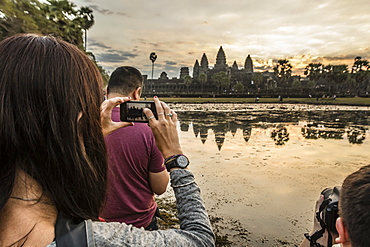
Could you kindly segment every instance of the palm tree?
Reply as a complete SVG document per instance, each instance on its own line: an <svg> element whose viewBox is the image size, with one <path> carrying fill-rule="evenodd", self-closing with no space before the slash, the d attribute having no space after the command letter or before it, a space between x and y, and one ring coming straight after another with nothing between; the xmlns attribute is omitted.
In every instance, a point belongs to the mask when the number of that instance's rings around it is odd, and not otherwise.
<svg viewBox="0 0 370 247"><path fill-rule="evenodd" d="M228 87L230 86L230 79L226 73L227 72L221 71L217 73L216 73L212 76L212 80L215 82L218 87L220 93L221 86L222 87L229 89Z"/></svg>
<svg viewBox="0 0 370 247"><path fill-rule="evenodd" d="M263 77L261 73L255 72L252 77L252 81L255 83L256 87L257 90L260 86L261 88L261 85L263 81Z"/></svg>
<svg viewBox="0 0 370 247"><path fill-rule="evenodd" d="M310 80L311 81L317 81L319 79L323 72L323 69L324 65L320 63L310 63L310 64L306 66L304 73Z"/></svg>
<svg viewBox="0 0 370 247"><path fill-rule="evenodd" d="M201 73L198 78L199 83L202 85L202 92L204 91L203 88L204 90L204 85L207 81L207 75L205 73Z"/></svg>
<svg viewBox="0 0 370 247"><path fill-rule="evenodd" d="M10 0L0 0L0 14L1 12L0 21L0 41L6 37L13 35L17 33L40 33L40 24L42 24L42 12L40 8L41 3L37 2L32 2L25 0L12 1Z"/></svg>
<svg viewBox="0 0 370 247"><path fill-rule="evenodd" d="M364 71L361 69L365 66L367 71L369 68L369 61L362 59L363 58L359 56L358 55L355 59L352 69L352 73L357 73L355 72Z"/></svg>
<svg viewBox="0 0 370 247"><path fill-rule="evenodd" d="M88 7L81 7L79 11L78 12L80 20L81 25L84 30L85 38L85 50L87 50L87 30L91 28L93 26L94 22L94 16L92 13L94 12Z"/></svg>
<svg viewBox="0 0 370 247"><path fill-rule="evenodd" d="M187 87L187 90L189 94L189 87L192 83L192 79L191 76L187 75L184 77L184 82Z"/></svg>
<svg viewBox="0 0 370 247"><path fill-rule="evenodd" d="M238 93L243 93L244 91L244 85L240 82L238 82L234 87L234 88L237 92Z"/></svg>
<svg viewBox="0 0 370 247"><path fill-rule="evenodd" d="M280 59L282 60L278 60L274 68L274 73L278 76L280 80L282 85L286 84L288 82L292 72L292 66L287 59Z"/></svg>
<svg viewBox="0 0 370 247"><path fill-rule="evenodd" d="M74 44L83 50L82 28L80 16L78 16L79 11L76 10L76 4L72 3L67 0L48 0L48 2L43 6L43 10L47 19L54 23L55 27L52 34L59 37L68 42Z"/></svg>

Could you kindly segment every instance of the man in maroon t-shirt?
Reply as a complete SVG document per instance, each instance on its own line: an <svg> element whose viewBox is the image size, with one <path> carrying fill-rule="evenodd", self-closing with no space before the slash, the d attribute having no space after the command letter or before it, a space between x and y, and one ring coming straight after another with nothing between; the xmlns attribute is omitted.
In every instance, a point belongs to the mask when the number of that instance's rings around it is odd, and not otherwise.
<svg viewBox="0 0 370 247"><path fill-rule="evenodd" d="M165 192L169 181L169 175L163 164L163 158L156 146L154 137L150 128L146 123L135 123L134 126L119 129L105 137L107 148L109 163L107 200L100 216L109 221L114 221L123 222L139 227L143 227L149 230L154 230L158 229L155 216L157 209L157 205L154 199L154 193L159 195ZM127 66L116 68L112 74L108 83L107 92L108 99L115 97L131 97L132 100L139 100L143 83L143 78L141 74L137 69ZM112 111L112 121L120 122L120 111L118 106Z"/></svg>

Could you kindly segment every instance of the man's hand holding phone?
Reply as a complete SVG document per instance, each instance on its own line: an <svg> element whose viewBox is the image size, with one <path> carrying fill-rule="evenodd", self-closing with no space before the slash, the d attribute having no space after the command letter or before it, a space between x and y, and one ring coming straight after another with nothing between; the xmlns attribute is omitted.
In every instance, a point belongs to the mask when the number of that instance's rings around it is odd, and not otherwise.
<svg viewBox="0 0 370 247"><path fill-rule="evenodd" d="M134 124L131 122L113 122L111 117L113 108L120 104L130 100L130 97L117 97L107 100L105 100L101 105L101 122L103 135L106 136L116 130L123 127L131 126Z"/></svg>

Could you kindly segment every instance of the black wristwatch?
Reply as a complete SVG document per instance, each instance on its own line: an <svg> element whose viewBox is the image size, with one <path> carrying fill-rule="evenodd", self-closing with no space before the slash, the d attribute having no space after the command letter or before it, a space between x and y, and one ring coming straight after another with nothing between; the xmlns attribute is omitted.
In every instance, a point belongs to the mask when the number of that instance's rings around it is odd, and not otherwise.
<svg viewBox="0 0 370 247"><path fill-rule="evenodd" d="M164 163L166 167L168 172L170 172L170 169L175 168L180 168L184 169L185 168L189 165L189 161L188 158L184 155L178 154L180 155L174 155L170 157L166 158Z"/></svg>

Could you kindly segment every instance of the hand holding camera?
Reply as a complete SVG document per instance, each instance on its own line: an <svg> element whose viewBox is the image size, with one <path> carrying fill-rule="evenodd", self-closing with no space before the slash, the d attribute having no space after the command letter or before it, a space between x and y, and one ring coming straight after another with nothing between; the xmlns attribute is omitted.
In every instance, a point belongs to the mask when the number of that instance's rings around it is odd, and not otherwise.
<svg viewBox="0 0 370 247"><path fill-rule="evenodd" d="M324 196L324 200L320 206L320 210L322 211L322 219L325 225L327 230L333 235L338 235L338 233L336 229L336 221L339 216L338 214L339 208L338 210L338 205L340 193L340 188L341 187L337 186L333 188L327 188L325 189L320 193Z"/></svg>
<svg viewBox="0 0 370 247"><path fill-rule="evenodd" d="M340 192L340 188L341 187L337 186L333 188L327 188L322 191L320 196L316 203L314 218L314 226L312 232L305 234L306 239L310 242L310 246L320 247L327 246L331 246L335 243L333 241L338 235L335 225L336 225L336 220L339 216L338 215L338 204ZM301 246L305 246L302 242Z"/></svg>
<svg viewBox="0 0 370 247"><path fill-rule="evenodd" d="M111 117L113 108L120 104L130 100L130 98L128 97L116 97L111 99L103 101L101 105L101 122L103 135L106 136L116 130L120 128L129 126L134 125L130 122L113 122Z"/></svg>
<svg viewBox="0 0 370 247"><path fill-rule="evenodd" d="M179 140L178 132L176 127L177 119L177 115L174 111L170 109L166 103L162 102L156 97L154 97L155 109L157 113L157 119L155 116L153 111L147 108L144 109L144 113L149 121L149 125L153 132L154 136L156 140L156 144L158 148L161 152L164 158L179 154L183 154Z"/></svg>

